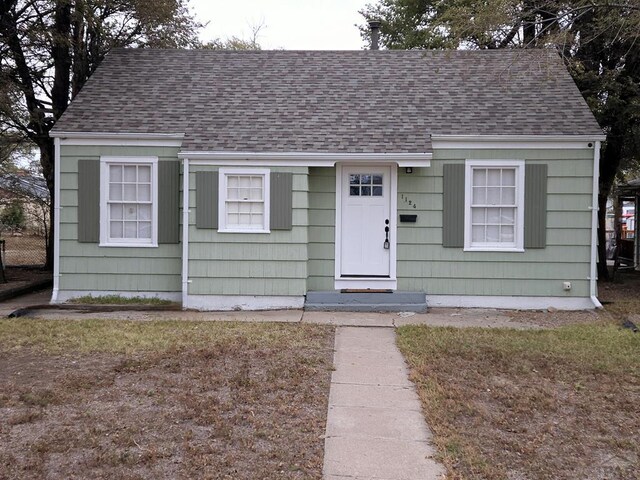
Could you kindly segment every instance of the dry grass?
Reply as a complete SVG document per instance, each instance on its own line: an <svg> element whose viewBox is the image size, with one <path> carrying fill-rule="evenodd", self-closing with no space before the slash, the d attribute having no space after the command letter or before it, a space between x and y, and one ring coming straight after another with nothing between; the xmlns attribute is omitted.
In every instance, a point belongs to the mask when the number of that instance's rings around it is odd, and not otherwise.
<svg viewBox="0 0 640 480"><path fill-rule="evenodd" d="M175 303L168 300L155 297L125 297L118 295L109 295L99 296L88 295L71 299L68 303L79 304L102 305L151 305L164 306L171 305Z"/></svg>
<svg viewBox="0 0 640 480"><path fill-rule="evenodd" d="M206 478L225 479L284 478L321 478L323 441L332 353L333 329L321 326L167 321L144 322L108 321L43 321L20 319L0 321L0 419L0 466L0 478L119 478Z"/></svg>
<svg viewBox="0 0 640 480"><path fill-rule="evenodd" d="M526 479L638 479L640 415L640 336L614 325L593 324L569 326L551 330L531 331L404 327L398 331L398 342L412 369L412 377L418 387L427 420L433 431L441 459L447 467L449 478Z"/></svg>

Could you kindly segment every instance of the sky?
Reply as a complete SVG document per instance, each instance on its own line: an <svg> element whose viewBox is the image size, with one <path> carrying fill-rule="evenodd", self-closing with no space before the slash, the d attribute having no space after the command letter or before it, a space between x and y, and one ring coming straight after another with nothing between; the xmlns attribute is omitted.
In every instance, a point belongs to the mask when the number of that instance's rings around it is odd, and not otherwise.
<svg viewBox="0 0 640 480"><path fill-rule="evenodd" d="M210 22L201 35L202 40L206 41L218 38L225 39L233 36L248 39L252 36L252 27L262 25L257 39L262 49L337 50L358 50L364 47L356 24L363 24L364 18L357 13L368 3L374 3L374 0L190 0L191 10L201 22Z"/></svg>

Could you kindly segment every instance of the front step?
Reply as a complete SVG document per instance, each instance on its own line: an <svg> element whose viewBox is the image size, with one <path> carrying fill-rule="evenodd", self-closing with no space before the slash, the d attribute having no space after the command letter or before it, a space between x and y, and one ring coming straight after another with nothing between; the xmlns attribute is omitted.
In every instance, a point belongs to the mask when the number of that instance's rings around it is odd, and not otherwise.
<svg viewBox="0 0 640 480"><path fill-rule="evenodd" d="M403 292L399 291L387 292L360 292L356 293L335 291L312 291L307 293L304 309L308 311L343 311L366 312L399 312L403 311L422 312L427 312L426 294L422 292Z"/></svg>

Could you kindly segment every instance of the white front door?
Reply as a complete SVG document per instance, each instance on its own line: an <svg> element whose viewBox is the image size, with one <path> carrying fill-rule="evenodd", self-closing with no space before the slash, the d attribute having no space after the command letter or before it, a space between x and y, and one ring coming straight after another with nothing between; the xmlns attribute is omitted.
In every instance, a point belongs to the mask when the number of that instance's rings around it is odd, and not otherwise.
<svg viewBox="0 0 640 480"><path fill-rule="evenodd" d="M391 166L343 166L341 176L341 203L339 213L340 231L339 270L340 278L345 279L354 278L389 278L391 271L391 252L395 247L395 238L392 238L392 230L390 222L394 220L391 215Z"/></svg>

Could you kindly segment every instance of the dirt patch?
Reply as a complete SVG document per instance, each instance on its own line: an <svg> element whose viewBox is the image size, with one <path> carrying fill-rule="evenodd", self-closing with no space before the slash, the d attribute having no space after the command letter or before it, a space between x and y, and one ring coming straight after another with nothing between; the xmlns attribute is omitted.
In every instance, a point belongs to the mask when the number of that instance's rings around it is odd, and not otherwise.
<svg viewBox="0 0 640 480"><path fill-rule="evenodd" d="M0 479L39 478L56 479L79 478L132 479L183 478L240 479L271 478L321 478L325 422L332 360L333 328L315 327L306 345L288 341L280 332L261 344L245 339L237 331L242 328L232 324L233 341L189 345L184 342L156 350L127 353L98 352L65 354L46 353L34 347L15 347L5 344L0 351L0 438Z"/></svg>
<svg viewBox="0 0 640 480"><path fill-rule="evenodd" d="M5 270L5 277L7 281L6 283L0 283L0 293L47 280L52 278L52 272L39 268L7 267Z"/></svg>

